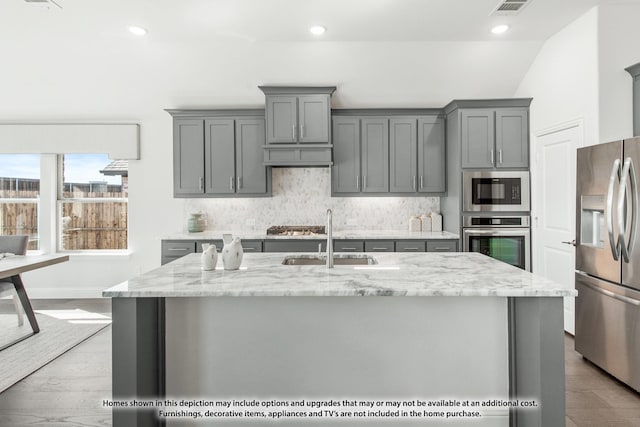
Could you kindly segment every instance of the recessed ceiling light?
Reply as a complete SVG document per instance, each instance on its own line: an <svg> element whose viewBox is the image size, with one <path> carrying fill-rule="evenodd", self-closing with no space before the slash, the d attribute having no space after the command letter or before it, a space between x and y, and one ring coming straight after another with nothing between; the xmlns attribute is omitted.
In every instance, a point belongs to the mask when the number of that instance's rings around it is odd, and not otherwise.
<svg viewBox="0 0 640 427"><path fill-rule="evenodd" d="M312 34L317 35L321 35L325 33L326 32L326 28L322 26L318 25L314 25L316 26L312 26L309 30Z"/></svg>
<svg viewBox="0 0 640 427"><path fill-rule="evenodd" d="M491 31L494 34L502 34L509 30L509 26L505 24L501 24L503 25L498 25L492 28Z"/></svg>
<svg viewBox="0 0 640 427"><path fill-rule="evenodd" d="M129 26L129 30L132 34L140 36L145 35L147 34L147 30L141 27L137 26Z"/></svg>

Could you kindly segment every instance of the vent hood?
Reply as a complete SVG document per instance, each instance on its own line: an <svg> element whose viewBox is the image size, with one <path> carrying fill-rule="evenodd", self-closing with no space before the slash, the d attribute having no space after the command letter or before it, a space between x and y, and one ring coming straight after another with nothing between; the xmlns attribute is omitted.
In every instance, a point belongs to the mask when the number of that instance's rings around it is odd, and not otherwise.
<svg viewBox="0 0 640 427"><path fill-rule="evenodd" d="M298 167L315 166L332 166L331 121L331 108L330 97L337 88L333 86L310 87L306 86L260 86L266 97L265 117L266 121L266 143L264 147L264 164L270 166Z"/></svg>

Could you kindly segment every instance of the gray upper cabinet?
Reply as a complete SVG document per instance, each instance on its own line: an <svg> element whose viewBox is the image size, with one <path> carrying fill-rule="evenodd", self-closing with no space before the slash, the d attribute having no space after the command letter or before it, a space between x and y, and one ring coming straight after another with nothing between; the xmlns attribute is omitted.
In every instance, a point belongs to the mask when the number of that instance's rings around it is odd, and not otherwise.
<svg viewBox="0 0 640 427"><path fill-rule="evenodd" d="M330 139L330 131L329 120L330 114L329 95L305 95L298 97L298 113L300 129L298 138L301 143L327 143Z"/></svg>
<svg viewBox="0 0 640 427"><path fill-rule="evenodd" d="M400 111L376 109L361 109L357 110L334 110L333 120L333 151L334 165L332 169L332 194L339 196L393 195L402 196L417 196L423 194L443 194L446 190L446 167L445 122L439 111L414 109Z"/></svg>
<svg viewBox="0 0 640 427"><path fill-rule="evenodd" d="M263 164L263 158L262 147L264 143L265 135L265 120L261 118L247 119L238 119L235 121L236 133L236 190L238 194L267 194L267 169Z"/></svg>
<svg viewBox="0 0 640 427"><path fill-rule="evenodd" d="M495 108L491 109L466 109L461 111L460 133L462 150L462 168L527 168L529 164L528 153L528 110L524 108Z"/></svg>
<svg viewBox="0 0 640 427"><path fill-rule="evenodd" d="M360 191L360 123L359 118L343 117L333 117L333 135L334 147L333 151L334 163L331 170L332 174L332 189L334 193L356 193Z"/></svg>
<svg viewBox="0 0 640 427"><path fill-rule="evenodd" d="M298 120L297 104L299 99L295 96L289 96L273 95L267 97L266 101L267 133L267 143L291 143L298 142L297 132Z"/></svg>
<svg viewBox="0 0 640 427"><path fill-rule="evenodd" d="M362 120L362 138L361 142L362 192L389 192L389 140L388 119L384 118L368 118Z"/></svg>
<svg viewBox="0 0 640 427"><path fill-rule="evenodd" d="M265 142L265 121L259 110L168 110L174 117L174 197L249 197L270 195L270 169L263 164L263 149Z"/></svg>
<svg viewBox="0 0 640 427"><path fill-rule="evenodd" d="M410 118L406 119L402 118L393 118L389 120L390 134L390 148L389 152L390 176L389 191L393 193L411 193L416 191L418 178L417 180L417 120Z"/></svg>
<svg viewBox="0 0 640 427"><path fill-rule="evenodd" d="M203 154L203 120L176 119L174 123L174 191L176 195L196 194L200 194L204 193L204 163L202 158Z"/></svg>
<svg viewBox="0 0 640 427"><path fill-rule="evenodd" d="M446 167L445 122L444 118L438 117L423 117L418 119L418 191L422 193L444 193L446 190Z"/></svg>

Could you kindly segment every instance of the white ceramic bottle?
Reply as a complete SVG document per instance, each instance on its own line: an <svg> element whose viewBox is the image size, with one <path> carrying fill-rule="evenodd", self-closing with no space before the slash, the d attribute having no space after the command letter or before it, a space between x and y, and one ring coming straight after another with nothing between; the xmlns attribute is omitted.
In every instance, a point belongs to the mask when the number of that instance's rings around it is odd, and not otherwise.
<svg viewBox="0 0 640 427"><path fill-rule="evenodd" d="M225 270L235 270L239 269L242 261L243 255L243 250L239 236L234 238L231 234L223 234L223 238L224 244L222 251L222 257L223 265Z"/></svg>
<svg viewBox="0 0 640 427"><path fill-rule="evenodd" d="M431 232L432 230L432 225L431 216L427 215L428 214L424 214L420 216L421 224L421 231L424 232Z"/></svg>
<svg viewBox="0 0 640 427"><path fill-rule="evenodd" d="M432 213L431 215L432 229L433 232L442 232L443 226L443 219L441 214L439 213Z"/></svg>
<svg viewBox="0 0 640 427"><path fill-rule="evenodd" d="M201 256L201 269L205 271L215 270L217 264L218 256L216 245L203 243L202 243L203 252Z"/></svg>
<svg viewBox="0 0 640 427"><path fill-rule="evenodd" d="M421 230L421 221L419 216L414 215L410 217L409 222L409 231L412 232L420 232Z"/></svg>

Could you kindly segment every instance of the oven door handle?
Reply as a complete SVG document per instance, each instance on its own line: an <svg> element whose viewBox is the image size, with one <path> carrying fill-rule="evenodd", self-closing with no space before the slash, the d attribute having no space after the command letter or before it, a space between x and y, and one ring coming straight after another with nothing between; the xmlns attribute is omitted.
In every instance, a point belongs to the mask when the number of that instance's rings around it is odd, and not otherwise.
<svg viewBox="0 0 640 427"><path fill-rule="evenodd" d="M465 229L463 234L472 235L492 235L499 236L518 235L529 234L530 232L528 228L524 229L514 229L497 228L493 229Z"/></svg>

